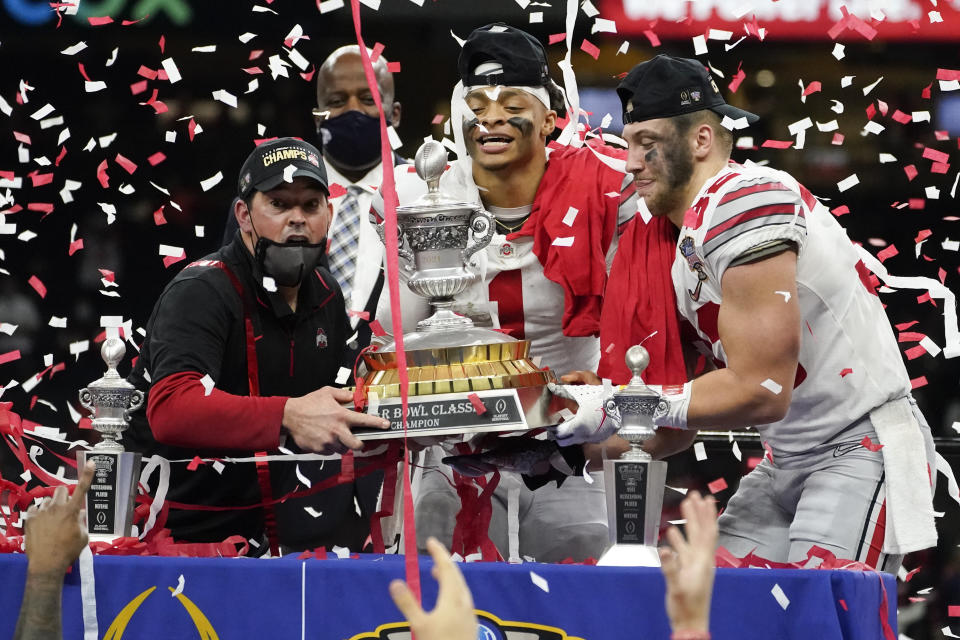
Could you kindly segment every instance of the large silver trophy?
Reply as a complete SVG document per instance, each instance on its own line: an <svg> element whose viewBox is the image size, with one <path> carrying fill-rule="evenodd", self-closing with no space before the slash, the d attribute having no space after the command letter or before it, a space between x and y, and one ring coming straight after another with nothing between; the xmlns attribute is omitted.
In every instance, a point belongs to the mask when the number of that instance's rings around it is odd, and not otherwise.
<svg viewBox="0 0 960 640"><path fill-rule="evenodd" d="M78 462L81 469L89 459L94 461L96 466L94 479L86 497L87 525L92 540L111 540L131 533L136 483L140 470L141 454L125 451L119 441L123 431L127 428L131 413L143 405L143 394L119 375L117 365L122 361L126 350L122 340L113 337L106 339L101 348L101 355L107 366L106 374L79 392L80 404L93 412L92 425L103 437L90 451L78 451Z"/></svg>
<svg viewBox="0 0 960 640"><path fill-rule="evenodd" d="M637 344L626 351L625 360L633 375L628 385L613 394L604 407L608 415L620 420L621 427L618 434L630 443L630 450L616 460L604 459L604 476L609 532L611 544L598 561L598 565L629 566L660 566L657 544L667 469L667 462L653 460L640 446L654 434L653 416L661 397L642 382L641 375L650 362L647 349Z"/></svg>
<svg viewBox="0 0 960 640"><path fill-rule="evenodd" d="M556 381L553 372L537 367L529 357L530 342L515 339L494 330L475 326L470 319L451 310L455 297L479 279L472 269L471 257L490 243L495 225L492 217L478 205L448 198L440 192L439 183L447 162L447 152L439 142L429 141L419 148L414 162L419 177L427 183L428 192L412 204L396 208L402 275L411 291L428 299L434 310L433 315L417 324L417 331L403 335L409 385L407 430L415 436L436 436L488 431L515 431L558 423L558 413L570 404L548 392L547 383ZM363 380L369 404L377 406L380 415L391 420L390 430L356 430L358 437L368 440L403 436L396 342L392 340L379 343L375 349L363 354L368 373ZM383 226L377 228L383 240Z"/></svg>

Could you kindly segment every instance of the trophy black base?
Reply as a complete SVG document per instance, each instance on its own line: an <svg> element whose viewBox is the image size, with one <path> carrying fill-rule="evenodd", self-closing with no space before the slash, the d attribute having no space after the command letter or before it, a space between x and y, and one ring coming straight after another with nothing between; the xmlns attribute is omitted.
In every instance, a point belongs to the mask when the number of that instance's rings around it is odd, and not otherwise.
<svg viewBox="0 0 960 640"><path fill-rule="evenodd" d="M86 496L87 526L90 539L96 541L107 541L131 535L136 485L140 472L141 454L132 452L99 450L93 450L77 452L78 462L81 469L88 460L94 460L96 467L92 484Z"/></svg>
<svg viewBox="0 0 960 640"><path fill-rule="evenodd" d="M633 458L629 452L625 458L604 461L604 475L608 521L611 545L598 561L598 565L617 566L660 566L657 546L667 468L667 462Z"/></svg>

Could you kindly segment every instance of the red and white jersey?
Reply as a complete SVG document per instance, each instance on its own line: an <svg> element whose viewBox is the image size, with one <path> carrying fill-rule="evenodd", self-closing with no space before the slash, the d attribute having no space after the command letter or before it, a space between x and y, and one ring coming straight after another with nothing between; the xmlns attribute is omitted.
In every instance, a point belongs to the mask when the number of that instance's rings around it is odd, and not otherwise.
<svg viewBox="0 0 960 640"><path fill-rule="evenodd" d="M712 346L713 355L724 364L727 360L717 329L723 273L732 261L749 251L772 241L787 240L798 245L797 289L802 321L802 336L796 380L773 380L782 387L793 386L791 407L783 420L767 425L754 425L775 452L800 453L826 441L873 409L910 393L910 382L886 314L872 289L866 286L866 270L848 236L829 211L787 173L763 167L731 164L707 181L687 213L680 231L672 275L680 312ZM790 295L771 290L770 295Z"/></svg>
<svg viewBox="0 0 960 640"><path fill-rule="evenodd" d="M486 249L475 254L476 267L471 268L480 275L479 281L457 296L455 311L475 317L489 312L494 326L507 331L512 338L531 340L531 355L539 360L540 366L548 367L561 375L569 371L581 369L596 371L600 356L599 338L595 337L572 337L564 335L561 322L564 311L564 288L544 275L543 267L533 250L533 238L528 236L508 241L505 236L496 232ZM454 161L441 177L440 190L446 197L461 201L481 203L479 192L473 180L471 162ZM404 332L415 331L416 322L429 316L431 312L426 300L415 295L401 282L401 302ZM397 167L395 178L399 205L409 204L426 192L426 185L417 175L406 167ZM620 195L621 201L617 222L618 228L632 218L636 211L636 198L631 177L625 175ZM376 317L387 330L391 332L390 303L386 287L381 295ZM606 254L608 273L615 252L617 233ZM372 208L379 213L382 209L382 198L375 198Z"/></svg>

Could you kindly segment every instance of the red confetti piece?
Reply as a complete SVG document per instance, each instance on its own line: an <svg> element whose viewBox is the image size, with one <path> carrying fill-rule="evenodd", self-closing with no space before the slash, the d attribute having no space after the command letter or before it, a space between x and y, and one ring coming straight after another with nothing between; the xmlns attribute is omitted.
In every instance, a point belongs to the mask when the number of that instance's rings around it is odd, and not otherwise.
<svg viewBox="0 0 960 640"><path fill-rule="evenodd" d="M302 72L299 74L304 81L308 82L312 81L316 71L315 65L311 65L311 70L308 72ZM400 70L398 66L397 71Z"/></svg>
<svg viewBox="0 0 960 640"><path fill-rule="evenodd" d="M165 268L168 268L172 265L185 259L187 254L184 252L177 256L163 256L163 263Z"/></svg>
<svg viewBox="0 0 960 640"><path fill-rule="evenodd" d="M155 166L163 162L166 158L165 154L158 151L147 158L148 162L151 166Z"/></svg>
<svg viewBox="0 0 960 640"><path fill-rule="evenodd" d="M917 324L919 321L915 320L907 322L904 323L896 324L895 327L898 331L903 331ZM917 335L922 335L921 333Z"/></svg>
<svg viewBox="0 0 960 640"><path fill-rule="evenodd" d="M67 153L67 150L65 146L62 146L60 152L55 160L55 167L59 167L60 163Z"/></svg>
<svg viewBox="0 0 960 640"><path fill-rule="evenodd" d="M188 464L186 468L190 471L194 471L201 465L206 464L199 456L195 456Z"/></svg>
<svg viewBox="0 0 960 640"><path fill-rule="evenodd" d="M556 33L558 34L553 34L549 36L548 44L552 45L553 44L563 41L566 37L566 33Z"/></svg>
<svg viewBox="0 0 960 640"><path fill-rule="evenodd" d="M727 482L721 477L707 484L708 488L712 494L718 493L728 488Z"/></svg>
<svg viewBox="0 0 960 640"><path fill-rule="evenodd" d="M926 354L927 350L921 345L917 345L910 348L905 351L905 355L907 356L908 360L912 360L916 358Z"/></svg>
<svg viewBox="0 0 960 640"><path fill-rule="evenodd" d="M904 582L909 582L917 572L919 572L922 567L922 565L907 573L906 578L905 576Z"/></svg>
<svg viewBox="0 0 960 640"><path fill-rule="evenodd" d="M397 73L401 72L401 63L398 61L394 62L388 62L387 67L388 71L392 73Z"/></svg>
<svg viewBox="0 0 960 640"><path fill-rule="evenodd" d="M948 605L948 617L960 617L960 605Z"/></svg>
<svg viewBox="0 0 960 640"><path fill-rule="evenodd" d="M357 317L365 321L369 321L369 311L360 311L348 309L347 314L352 317Z"/></svg>
<svg viewBox="0 0 960 640"><path fill-rule="evenodd" d="M931 167L931 173L938 174L943 174L947 173L951 164L935 162Z"/></svg>
<svg viewBox="0 0 960 640"><path fill-rule="evenodd" d="M837 145L842 145L845 138L843 134L839 133L834 133L833 137L830 144Z"/></svg>
<svg viewBox="0 0 960 640"><path fill-rule="evenodd" d="M372 334L379 337L387 335L387 333L382 326L378 320L375 320L369 324Z"/></svg>
<svg viewBox="0 0 960 640"><path fill-rule="evenodd" d="M41 298L45 298L47 291L46 287L38 277L32 274L27 283L39 294Z"/></svg>
<svg viewBox="0 0 960 640"><path fill-rule="evenodd" d="M872 120L876 114L876 108L872 102L865 110L868 120Z"/></svg>
<svg viewBox="0 0 960 640"><path fill-rule="evenodd" d="M446 117L442 114L436 114L431 121L432 126L433 125L437 125L442 124L445 118Z"/></svg>
<svg viewBox="0 0 960 640"><path fill-rule="evenodd" d="M820 81L813 81L805 87L801 95L804 97L812 94L821 91L822 86ZM868 113L869 116L869 110Z"/></svg>
<svg viewBox="0 0 960 640"><path fill-rule="evenodd" d="M936 306L931 297L929 291L917 297L917 302L920 303L931 302L935 306Z"/></svg>
<svg viewBox="0 0 960 640"><path fill-rule="evenodd" d="M99 26L112 23L113 19L108 16L103 16L99 17L88 17L89 24L93 26Z"/></svg>
<svg viewBox="0 0 960 640"><path fill-rule="evenodd" d="M878 443L874 443L868 436L864 436L863 440L861 442L864 448L865 448L872 452L876 452L880 451L883 447L883 445Z"/></svg>
<svg viewBox="0 0 960 640"><path fill-rule="evenodd" d="M839 374L841 378L845 377L845 376L853 373L853 372L852 368L844 368Z"/></svg>
<svg viewBox="0 0 960 640"><path fill-rule="evenodd" d="M385 47L382 43L376 42L372 50L370 55L370 59L371 63L376 63L383 51L384 51ZM286 46L292 46L291 44Z"/></svg>
<svg viewBox="0 0 960 640"><path fill-rule="evenodd" d="M646 36L652 47L658 47L661 43L658 37L654 31L650 30L645 30L642 35Z"/></svg>
<svg viewBox="0 0 960 640"><path fill-rule="evenodd" d="M899 251L897 249L895 245L891 245L877 253L877 258L881 263L888 259L898 255Z"/></svg>
<svg viewBox="0 0 960 640"><path fill-rule="evenodd" d="M849 207L846 205L842 205L830 210L832 214L838 217L850 213Z"/></svg>
<svg viewBox="0 0 960 640"><path fill-rule="evenodd" d="M54 205L50 203L30 203L26 206L28 210L37 211L47 214L51 213L54 209Z"/></svg>
<svg viewBox="0 0 960 640"><path fill-rule="evenodd" d="M938 68L936 78L938 80L950 81L953 80L960 81L960 70L954 70L948 69Z"/></svg>
<svg viewBox="0 0 960 640"><path fill-rule="evenodd" d="M764 458L767 458L772 465L774 462L774 457L772 447L765 441L761 444L765 452Z"/></svg>
<svg viewBox="0 0 960 640"><path fill-rule="evenodd" d="M844 610L844 611L848 611L848 607L844 599L839 599L838 601L841 606Z"/></svg>
<svg viewBox="0 0 960 640"><path fill-rule="evenodd" d="M912 181L918 174L918 171L915 166L913 164L905 166L903 171L907 174L908 181Z"/></svg>
<svg viewBox="0 0 960 640"><path fill-rule="evenodd" d="M793 146L794 142L791 140L786 141L769 139L764 141L761 145L762 148L787 149Z"/></svg>
<svg viewBox="0 0 960 640"><path fill-rule="evenodd" d="M84 249L83 239L77 239L70 243L68 250L68 256L71 256L78 251Z"/></svg>
<svg viewBox="0 0 960 640"><path fill-rule="evenodd" d="M151 106L154 110L156 115L168 111L166 104L161 101L157 100L158 90L154 88L151 98L146 102L138 104Z"/></svg>
<svg viewBox="0 0 960 640"><path fill-rule="evenodd" d="M329 188L329 198L334 199L342 196L347 193L346 189L341 185L337 183L332 183Z"/></svg>
<svg viewBox="0 0 960 640"><path fill-rule="evenodd" d="M39 174L33 171L30 175L33 187L43 186L52 182L53 180L53 173Z"/></svg>
<svg viewBox="0 0 960 640"><path fill-rule="evenodd" d="M256 66L254 67L243 68L242 70L248 74L253 75L263 74L262 68Z"/></svg>
<svg viewBox="0 0 960 640"><path fill-rule="evenodd" d="M929 147L925 147L922 156L927 159L930 159L936 162L945 163L949 160L949 154L933 149Z"/></svg>
<svg viewBox="0 0 960 640"><path fill-rule="evenodd" d="M916 389L927 385L929 383L924 375L919 377L911 380L911 389Z"/></svg>
<svg viewBox="0 0 960 640"><path fill-rule="evenodd" d="M159 209L154 212L153 216L155 225L160 226L166 224L167 222L163 214L164 207L162 205Z"/></svg>
<svg viewBox="0 0 960 640"><path fill-rule="evenodd" d="M143 92L147 90L148 86L148 82L145 80L134 83L130 85L131 95L138 95Z"/></svg>
<svg viewBox="0 0 960 640"><path fill-rule="evenodd" d="M949 140L949 132L945 131L935 130L935 137L938 141L942 141ZM960 147L960 138L958 138L958 147Z"/></svg>
<svg viewBox="0 0 960 640"><path fill-rule="evenodd" d="M912 603L914 603L926 601L926 598L922 597L909 597L908 600Z"/></svg>
<svg viewBox="0 0 960 640"><path fill-rule="evenodd" d="M580 49L592 57L597 61L599 54L599 48L587 40L585 38L581 44Z"/></svg>
<svg viewBox="0 0 960 640"><path fill-rule="evenodd" d="M482 415L486 413L487 409L482 401L476 393L472 393L467 396L472 405L477 415Z"/></svg>
<svg viewBox="0 0 960 640"><path fill-rule="evenodd" d="M109 177L107 173L107 161L105 158L98 166L96 172L97 178L104 189L109 188Z"/></svg>
<svg viewBox="0 0 960 640"><path fill-rule="evenodd" d="M162 81L166 81L169 79L167 74L165 70L161 68L157 70L157 76L158 80Z"/></svg>
<svg viewBox="0 0 960 640"><path fill-rule="evenodd" d="M898 336L898 342L918 342L926 338L925 334L917 332L913 332L903 331ZM907 327L911 326L918 321L914 321L905 325Z"/></svg>
<svg viewBox="0 0 960 640"><path fill-rule="evenodd" d="M908 208L912 210L921 210L925 208L925 199L921 198L910 198L908 201Z"/></svg>
<svg viewBox="0 0 960 640"><path fill-rule="evenodd" d="M141 65L136 74L149 80L153 80L157 79L158 72L143 65Z"/></svg>
<svg viewBox="0 0 960 640"><path fill-rule="evenodd" d="M932 231L929 229L924 229L919 231L915 239L915 243L919 243L932 235Z"/></svg>
<svg viewBox="0 0 960 640"><path fill-rule="evenodd" d="M86 73L84 65L82 63L78 63L78 67L80 72L84 79L88 82L92 81L91 80L87 73Z"/></svg>
<svg viewBox="0 0 960 640"><path fill-rule="evenodd" d="M893 120L901 124L906 124L912 121L912 116L901 111L898 109L893 113L892 118Z"/></svg>
<svg viewBox="0 0 960 640"><path fill-rule="evenodd" d="M941 284L945 284L946 271L942 268L938 268L938 278L941 283Z"/></svg>
<svg viewBox="0 0 960 640"><path fill-rule="evenodd" d="M19 350L16 350L1 354L0 355L0 365L10 362L18 360L21 358L21 354Z"/></svg>
<svg viewBox="0 0 960 640"><path fill-rule="evenodd" d="M133 174L137 169L137 165L125 157L118 153L115 158L115 162L118 164L130 174Z"/></svg>
<svg viewBox="0 0 960 640"><path fill-rule="evenodd" d="M615 343L610 343L604 350L606 354L610 354L615 347Z"/></svg>
<svg viewBox="0 0 960 640"><path fill-rule="evenodd" d="M15 131L13 131L14 136L16 140L24 144L31 145L31 139L29 135Z"/></svg>
<svg viewBox="0 0 960 640"><path fill-rule="evenodd" d="M931 97L931 91L932 83L931 83L924 88L921 93L921 97L924 99L930 99Z"/></svg>
<svg viewBox="0 0 960 640"><path fill-rule="evenodd" d="M732 79L728 86L729 90L735 93L738 89L741 84L746 77L745 72L741 69L739 67L737 72Z"/></svg>
<svg viewBox="0 0 960 640"><path fill-rule="evenodd" d="M195 136L196 124L194 118L191 118L188 124L188 133L190 141L193 141Z"/></svg>
<svg viewBox="0 0 960 640"><path fill-rule="evenodd" d="M881 115L886 116L888 112L888 107L887 103L881 100L877 100L878 107L881 114Z"/></svg>

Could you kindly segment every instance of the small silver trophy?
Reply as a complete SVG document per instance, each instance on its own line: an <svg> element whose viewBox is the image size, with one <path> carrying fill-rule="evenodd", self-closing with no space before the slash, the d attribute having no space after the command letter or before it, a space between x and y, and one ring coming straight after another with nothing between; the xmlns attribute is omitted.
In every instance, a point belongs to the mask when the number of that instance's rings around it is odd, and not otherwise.
<svg viewBox="0 0 960 640"><path fill-rule="evenodd" d="M604 476L609 532L611 544L598 561L598 565L619 566L660 566L657 545L667 468L667 462L653 460L651 456L640 448L643 443L654 435L653 416L661 397L644 384L640 376L649 363L649 355L646 349L638 344L626 351L625 362L633 374L629 384L608 400L604 408L608 416L620 420L621 426L618 434L630 443L630 450L616 460L604 459Z"/></svg>
<svg viewBox="0 0 960 640"><path fill-rule="evenodd" d="M119 440L123 431L127 428L131 413L141 407L144 399L143 394L118 374L117 366L122 360L126 351L123 341L111 336L101 346L101 355L108 367L105 375L78 392L81 405L93 412L92 426L101 434L102 440L89 451L79 451L77 457L81 469L89 459L96 464L94 479L86 497L87 525L91 540L107 540L130 535L137 479L140 469L141 453L125 452Z"/></svg>

